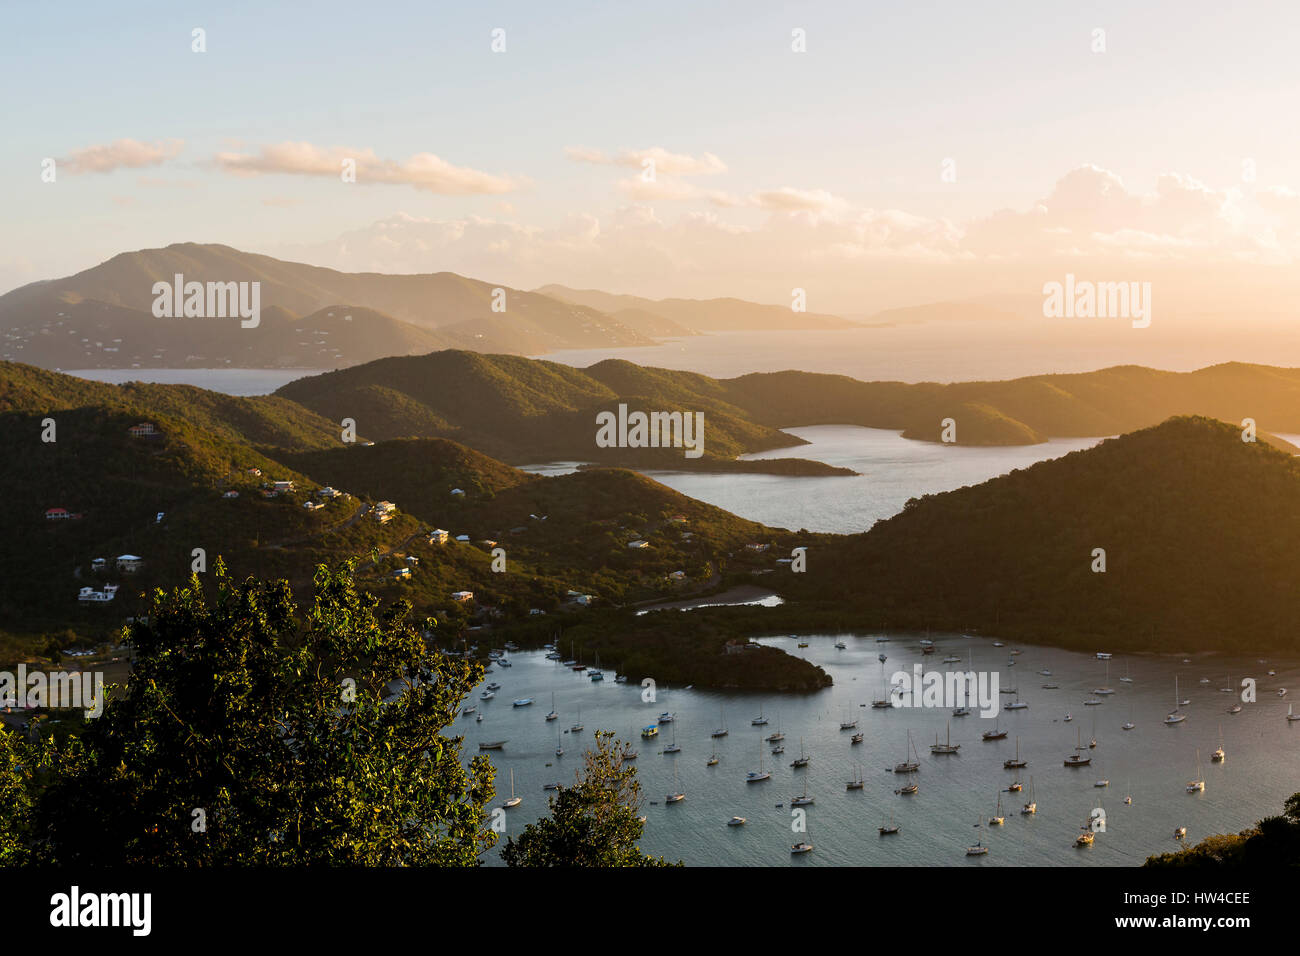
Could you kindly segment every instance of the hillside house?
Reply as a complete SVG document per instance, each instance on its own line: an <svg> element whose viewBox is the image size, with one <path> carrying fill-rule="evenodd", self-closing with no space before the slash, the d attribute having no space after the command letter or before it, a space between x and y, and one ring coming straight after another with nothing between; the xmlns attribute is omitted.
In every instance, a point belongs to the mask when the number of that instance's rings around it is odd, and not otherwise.
<svg viewBox="0 0 1300 956"><path fill-rule="evenodd" d="M248 469L247 472L250 476L260 476L263 474L259 468L254 467Z"/></svg>
<svg viewBox="0 0 1300 956"><path fill-rule="evenodd" d="M223 499L235 499L239 497L239 492L232 490L230 490L223 493L222 496Z"/></svg>
<svg viewBox="0 0 1300 956"><path fill-rule="evenodd" d="M387 501L381 501L376 503L373 509L375 520L380 523L385 523L392 519L398 509L394 503Z"/></svg>
<svg viewBox="0 0 1300 956"><path fill-rule="evenodd" d="M459 591L453 592L451 596L453 600L463 603L469 602L473 600L474 595L472 591L461 590L463 591Z"/></svg>
<svg viewBox="0 0 1300 956"><path fill-rule="evenodd" d="M464 497L465 493L462 489L458 488L453 488L451 491L451 496L456 497Z"/></svg>
<svg viewBox="0 0 1300 956"><path fill-rule="evenodd" d="M322 498L332 499L341 495L342 493L330 486L325 486L317 491L317 495Z"/></svg>
<svg viewBox="0 0 1300 956"><path fill-rule="evenodd" d="M468 535L464 534L456 535L456 541L462 543L469 543L470 539Z"/></svg>
<svg viewBox="0 0 1300 956"><path fill-rule="evenodd" d="M429 532L428 544L444 544L449 539L450 535L448 531L441 529L435 529Z"/></svg>
<svg viewBox="0 0 1300 956"><path fill-rule="evenodd" d="M143 564L143 558L135 555L128 554L124 554L117 557L115 561L115 565L118 570L127 573L134 573L139 571Z"/></svg>
<svg viewBox="0 0 1300 956"><path fill-rule="evenodd" d="M82 587L79 592L78 598L79 602L90 603L106 603L113 600L118 590L118 586L109 584L98 590L88 586Z"/></svg>
<svg viewBox="0 0 1300 956"><path fill-rule="evenodd" d="M590 595L575 591L570 589L566 593L566 598L569 603L576 604L582 606L589 606L594 598Z"/></svg>
<svg viewBox="0 0 1300 956"><path fill-rule="evenodd" d="M419 565L420 557L413 555L409 555L405 557L405 562L408 567L415 567Z"/></svg>
<svg viewBox="0 0 1300 956"><path fill-rule="evenodd" d="M412 571L411 567L402 567L394 570L391 575L395 580L405 580L410 579L412 575Z"/></svg>
<svg viewBox="0 0 1300 956"><path fill-rule="evenodd" d="M159 434L154 424L149 422L143 422L132 426L128 429L130 436L138 438L152 438Z"/></svg>
<svg viewBox="0 0 1300 956"><path fill-rule="evenodd" d="M273 482L272 488L279 493L286 493L295 491L295 482L288 480L280 480Z"/></svg>
<svg viewBox="0 0 1300 956"><path fill-rule="evenodd" d="M54 507L46 510L44 514L46 520L67 520L72 518L72 513L61 507Z"/></svg>
<svg viewBox="0 0 1300 956"><path fill-rule="evenodd" d="M310 511L315 511L323 509L326 506L322 503L308 500L304 504L304 509Z"/></svg>
<svg viewBox="0 0 1300 956"><path fill-rule="evenodd" d="M106 570L107 564L106 559L102 557L95 557L91 563L91 568L93 572L102 572Z"/></svg>
<svg viewBox="0 0 1300 956"><path fill-rule="evenodd" d="M642 539L638 539L628 542L627 548L632 549L645 549L649 547L649 542Z"/></svg>

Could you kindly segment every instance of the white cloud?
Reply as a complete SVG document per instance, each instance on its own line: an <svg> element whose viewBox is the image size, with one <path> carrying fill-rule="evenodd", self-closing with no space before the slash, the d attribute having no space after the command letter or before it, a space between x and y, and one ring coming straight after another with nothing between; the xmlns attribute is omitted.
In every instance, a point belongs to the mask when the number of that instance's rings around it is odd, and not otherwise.
<svg viewBox="0 0 1300 956"><path fill-rule="evenodd" d="M418 189L446 195L496 194L510 192L520 188L520 183L508 177L495 175L466 167L458 167L431 153L418 153L404 161L382 160L371 149L324 148L305 142L286 142L262 147L258 153L220 152L215 157L215 164L226 172L237 175L283 174L326 177L341 177L345 161L355 162L356 182L411 186Z"/></svg>
<svg viewBox="0 0 1300 956"><path fill-rule="evenodd" d="M68 157L58 161L59 168L69 174L108 173L120 168L140 168L160 165L178 154L184 146L183 141L174 139L146 143L131 139L120 139L108 144L96 145L72 151Z"/></svg>

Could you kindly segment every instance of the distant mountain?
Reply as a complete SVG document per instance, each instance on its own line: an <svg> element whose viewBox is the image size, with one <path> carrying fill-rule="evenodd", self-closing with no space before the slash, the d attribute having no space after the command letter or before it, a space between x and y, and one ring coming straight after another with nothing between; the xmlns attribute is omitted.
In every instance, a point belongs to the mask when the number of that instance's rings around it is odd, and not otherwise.
<svg viewBox="0 0 1300 956"><path fill-rule="evenodd" d="M1239 427L1201 417L1181 417L973 486L909 501L903 512L872 527L869 532L828 545L815 573L792 577L786 596L816 601L865 625L983 631L1033 642L1115 652L1211 650L1256 655L1265 650L1297 652L1295 581L1300 580L1300 461L1265 444L1243 442ZM1099 549L1104 550L1104 572L1096 571Z"/></svg>
<svg viewBox="0 0 1300 956"><path fill-rule="evenodd" d="M604 361L586 370L555 363L512 356L450 350L423 356L396 357L293 381L275 393L333 420L355 419L359 433L376 440L400 438L451 438L495 458L520 463L554 460L575 460L628 467L718 470L734 470L731 461L741 454L803 444L802 440L753 421L746 412L722 399L723 383L694 373L642 368L624 361ZM705 424L701 457L685 457L683 446L654 448L597 446L597 415L607 411L617 416L620 405L628 412L702 413ZM822 463L767 460L746 464L747 469L808 474L845 473Z"/></svg>
<svg viewBox="0 0 1300 956"><path fill-rule="evenodd" d="M122 254L73 276L29 284L0 297L0 357L48 367L336 367L396 354L410 354L451 346L493 351L535 354L557 349L652 345L653 338L594 309L449 273L418 275L351 274L244 252L225 246L187 243ZM157 318L152 314L154 282L172 282L178 273L188 282L260 282L261 324L255 328L243 328L237 319Z"/></svg>
<svg viewBox="0 0 1300 956"><path fill-rule="evenodd" d="M1022 318L1022 313L981 302L938 302L883 310L864 317L860 320L862 325L883 326L937 322L952 322L997 321Z"/></svg>
<svg viewBox="0 0 1300 956"><path fill-rule="evenodd" d="M673 298L654 300L636 296L606 293L598 290L579 290L556 284L541 286L535 291L553 298L593 308L611 314L632 310L653 315L689 329L710 332L797 329L821 329L852 328L855 324L834 315L793 311L789 306L765 305L732 298L701 300Z"/></svg>

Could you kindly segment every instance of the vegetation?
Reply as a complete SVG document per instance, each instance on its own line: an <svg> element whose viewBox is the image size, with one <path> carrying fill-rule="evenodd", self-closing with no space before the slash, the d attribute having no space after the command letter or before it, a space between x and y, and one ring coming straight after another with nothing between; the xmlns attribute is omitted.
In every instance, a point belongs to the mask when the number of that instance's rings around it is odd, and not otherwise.
<svg viewBox="0 0 1300 956"><path fill-rule="evenodd" d="M1247 867L1300 866L1300 793L1295 793L1286 801L1282 814L1259 821L1254 827L1238 834L1216 835L1176 852L1160 854L1148 858L1143 866L1165 868L1240 868Z"/></svg>
<svg viewBox="0 0 1300 956"><path fill-rule="evenodd" d="M596 732L596 750L586 750L584 769L577 774L575 785L561 788L549 803L550 815L526 826L519 839L509 838L500 855L509 867L591 867L670 866L664 859L645 855L637 845L643 828L638 812L640 808L640 786L636 779L636 768L622 759L624 747L611 732Z"/></svg>
<svg viewBox="0 0 1300 956"><path fill-rule="evenodd" d="M442 735L481 674L481 666L429 651L402 603L386 607L354 586L350 567L322 568L317 570L315 602L300 616L284 582L233 581L217 568L217 599L209 605L198 583L152 595L148 623L136 622L128 631L135 666L124 687L112 692L101 716L60 746L39 748L6 735L0 754L0 792L6 796L0 846L9 857L23 851L39 862L82 865L474 865L495 840L483 810L494 794L492 767L481 754L462 767L461 739ZM14 771L15 762L27 769L39 759L40 772Z"/></svg>

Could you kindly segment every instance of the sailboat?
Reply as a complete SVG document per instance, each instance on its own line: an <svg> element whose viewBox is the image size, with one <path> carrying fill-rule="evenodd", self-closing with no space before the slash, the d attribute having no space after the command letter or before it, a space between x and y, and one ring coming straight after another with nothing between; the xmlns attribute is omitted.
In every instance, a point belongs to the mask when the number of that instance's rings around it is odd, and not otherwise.
<svg viewBox="0 0 1300 956"><path fill-rule="evenodd" d="M1175 682L1175 708L1168 714L1164 720L1165 724L1175 724L1186 720L1186 715L1180 713L1178 709L1178 679L1176 675Z"/></svg>
<svg viewBox="0 0 1300 956"><path fill-rule="evenodd" d="M1037 806L1035 800L1033 777L1031 775L1030 782L1029 801L1022 806L1021 815L1029 815L1036 814L1037 810Z"/></svg>
<svg viewBox="0 0 1300 956"><path fill-rule="evenodd" d="M518 806L522 801L523 798L515 795L513 769L510 770L511 785L511 797L502 804L506 808L512 808Z"/></svg>
<svg viewBox="0 0 1300 956"><path fill-rule="evenodd" d="M545 720L549 722L558 719L558 714L555 708L555 695L553 691L552 696L552 710L546 715Z"/></svg>
<svg viewBox="0 0 1300 956"><path fill-rule="evenodd" d="M882 823L878 828L878 832L881 836L888 835L897 835L900 831L900 827L894 823L894 818L892 810L891 811L889 826Z"/></svg>
<svg viewBox="0 0 1300 956"><path fill-rule="evenodd" d="M807 779L805 776L805 786L803 796L792 798L789 806L794 807L807 805L811 805L815 802L813 797L808 796L807 789Z"/></svg>
<svg viewBox="0 0 1300 956"><path fill-rule="evenodd" d="M886 685L884 666L887 657L882 652L879 656L881 667L881 679L882 693L880 697L872 701L871 705L873 709L888 709L891 705Z"/></svg>
<svg viewBox="0 0 1300 956"><path fill-rule="evenodd" d="M1212 762L1224 762L1226 759L1226 754L1223 745L1222 727L1220 723L1219 732L1220 739L1219 746L1212 754Z"/></svg>
<svg viewBox="0 0 1300 956"><path fill-rule="evenodd" d="M839 725L839 730L845 730L854 729L857 727L857 723L856 719L848 719L852 715L846 714L846 719L842 720Z"/></svg>
<svg viewBox="0 0 1300 956"><path fill-rule="evenodd" d="M573 732L581 732L584 728L580 718L581 710L580 705L577 709L577 720L574 725L571 726L570 731Z"/></svg>
<svg viewBox="0 0 1300 956"><path fill-rule="evenodd" d="M948 722L947 742L943 744L939 744L936 732L936 742L930 748L932 754L944 754L948 755L957 754L960 748L960 744L956 745L952 745L950 739L950 722Z"/></svg>
<svg viewBox="0 0 1300 956"><path fill-rule="evenodd" d="M1064 766L1069 767L1074 767L1085 766L1091 763L1091 756L1083 754L1081 740L1078 731L1076 727L1076 744L1075 753L1065 758L1064 762Z"/></svg>
<svg viewBox="0 0 1300 956"><path fill-rule="evenodd" d="M801 756L790 763L792 768L804 768L808 766L811 758L805 754L803 743L803 739L801 736Z"/></svg>
<svg viewBox="0 0 1300 956"><path fill-rule="evenodd" d="M1018 692L1018 679L1015 685L1009 692L1014 695L1014 700L1003 707L1004 710L1013 711L1027 708L1028 704L1020 699Z"/></svg>
<svg viewBox="0 0 1300 956"><path fill-rule="evenodd" d="M622 751L621 758L624 762L638 759L638 752L632 749L631 742L625 743Z"/></svg>
<svg viewBox="0 0 1300 956"><path fill-rule="evenodd" d="M706 763L707 766L714 766L719 763L719 759L716 753L716 747L715 747L709 759Z"/></svg>
<svg viewBox="0 0 1300 956"><path fill-rule="evenodd" d="M675 742L675 724L674 722L672 741L668 746L664 748L663 753L668 754L672 754L679 753L681 749Z"/></svg>
<svg viewBox="0 0 1300 956"><path fill-rule="evenodd" d="M767 718L763 715L763 710L760 705L760 714L758 717L751 719L751 725L758 726L766 725L768 722Z"/></svg>
<svg viewBox="0 0 1300 956"><path fill-rule="evenodd" d="M1126 731L1134 729L1136 725L1133 721L1133 706L1131 701L1130 704L1130 710L1129 719L1122 725L1122 729Z"/></svg>
<svg viewBox="0 0 1300 956"><path fill-rule="evenodd" d="M724 737L728 735L725 719L725 713L720 707L721 726L713 731L711 736L715 738Z"/></svg>
<svg viewBox="0 0 1300 956"><path fill-rule="evenodd" d="M1016 737L1016 754L1015 758L1004 761L1004 769L1017 769L1027 767L1027 761L1022 760L1019 755L1020 751L1019 736Z"/></svg>
<svg viewBox="0 0 1300 956"><path fill-rule="evenodd" d="M1197 771L1196 778L1186 784L1186 792L1191 793L1205 792L1205 782L1202 776L1199 749L1197 749Z"/></svg>
<svg viewBox="0 0 1300 956"><path fill-rule="evenodd" d="M1121 677L1119 681L1126 683L1132 683L1133 681L1132 677L1130 676L1129 665L1126 659L1125 676Z"/></svg>
<svg viewBox="0 0 1300 956"><path fill-rule="evenodd" d="M778 711L778 730L774 733L767 736L766 741L770 743L778 742L784 740L785 736L781 730L781 717Z"/></svg>
<svg viewBox="0 0 1300 956"><path fill-rule="evenodd" d="M1108 658L1106 661L1106 676L1105 683L1100 687L1094 689L1093 693L1100 696L1104 696L1116 693L1109 685L1109 671L1110 663Z"/></svg>
<svg viewBox="0 0 1300 956"><path fill-rule="evenodd" d="M666 803L670 804L681 801L685 798L685 793L678 790L678 778L676 762L674 760L674 781L673 790L666 795Z"/></svg>
<svg viewBox="0 0 1300 956"><path fill-rule="evenodd" d="M919 771L919 758L916 754L914 745L911 743L910 730L908 732L908 745L909 751L904 761L895 765L893 769L893 773L911 773ZM911 756L913 759L906 759Z"/></svg>
<svg viewBox="0 0 1300 956"><path fill-rule="evenodd" d="M560 733L559 729L557 727L557 746L555 749L555 756L559 757L563 755L565 751L562 747Z"/></svg>
<svg viewBox="0 0 1300 956"><path fill-rule="evenodd" d="M859 763L857 775L855 779L847 782L846 786L846 790L860 790L864 789L865 782L862 773L860 764Z"/></svg>
<svg viewBox="0 0 1300 956"><path fill-rule="evenodd" d="M1000 731L1000 717L995 716L995 726L994 730L987 731L983 732L982 737L983 741L992 741L1004 739L1008 736L1008 731Z"/></svg>
<svg viewBox="0 0 1300 956"><path fill-rule="evenodd" d="M771 774L763 769L762 754L762 747L760 742L759 752L760 754L760 766L758 771L749 771L746 776L746 782L751 783L770 779Z"/></svg>
<svg viewBox="0 0 1300 956"><path fill-rule="evenodd" d="M1285 718L1290 722L1292 722L1300 720L1300 715L1293 714L1293 704L1288 704L1288 712Z"/></svg>
<svg viewBox="0 0 1300 956"><path fill-rule="evenodd" d="M966 847L966 856L980 856L988 854L989 848L982 843L982 838L972 846ZM982 824L977 822L976 828L982 830Z"/></svg>
<svg viewBox="0 0 1300 956"><path fill-rule="evenodd" d="M997 805L995 813L988 821L990 826L999 826L1004 825L1005 821L999 792L997 799Z"/></svg>

